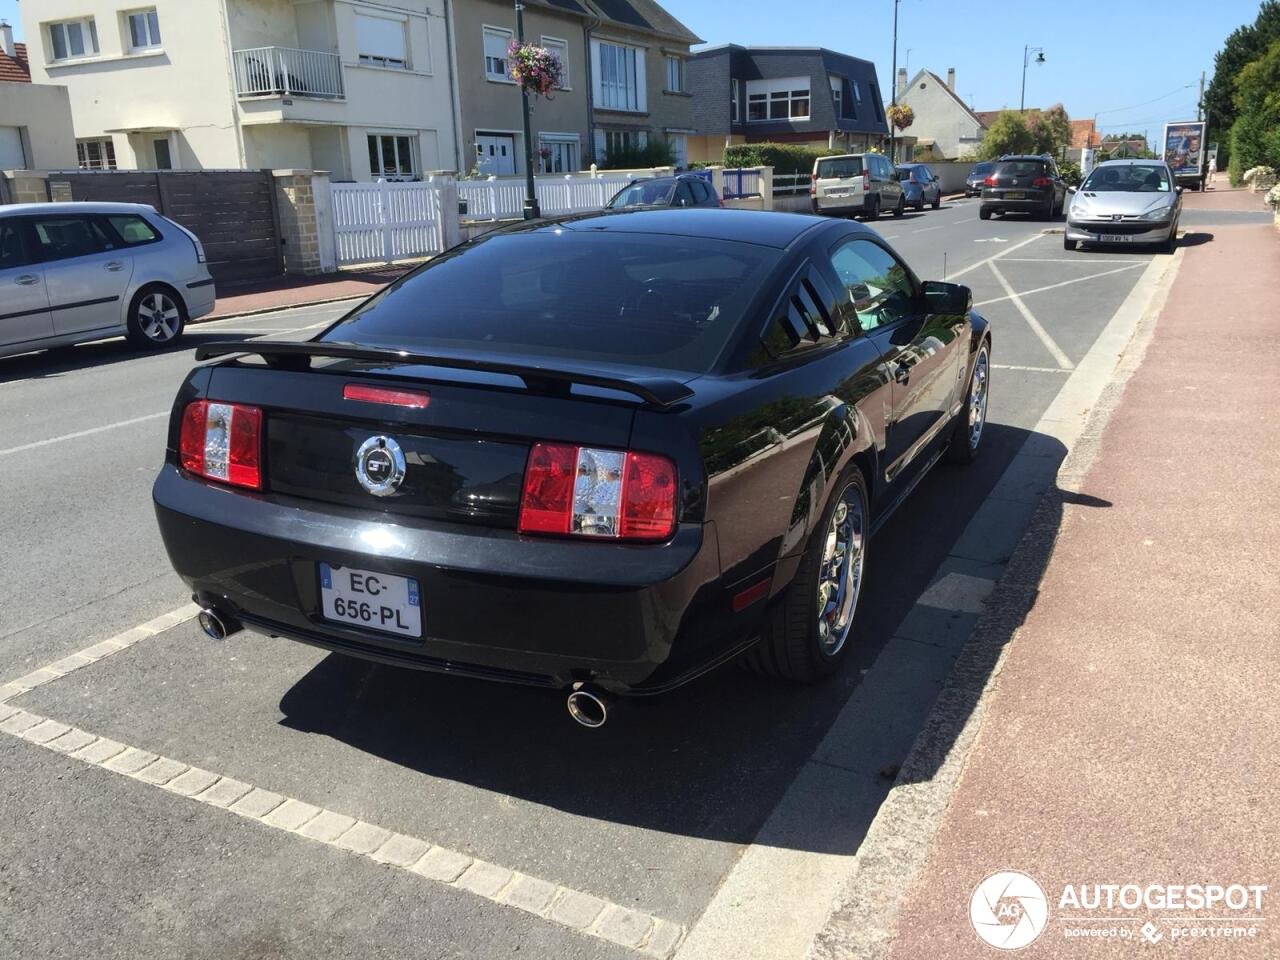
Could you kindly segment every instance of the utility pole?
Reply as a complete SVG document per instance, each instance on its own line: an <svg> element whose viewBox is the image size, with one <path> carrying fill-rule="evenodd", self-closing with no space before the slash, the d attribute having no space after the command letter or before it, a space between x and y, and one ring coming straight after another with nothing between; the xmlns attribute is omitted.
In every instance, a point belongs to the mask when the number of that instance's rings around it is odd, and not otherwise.
<svg viewBox="0 0 1280 960"><path fill-rule="evenodd" d="M1025 83L1027 68L1029 64L1029 57L1032 52L1037 54L1035 62L1042 65L1046 59L1044 55L1043 48L1024 45L1024 57L1022 71L1021 93L1020 100L1020 113L1025 113Z"/></svg>
<svg viewBox="0 0 1280 960"><path fill-rule="evenodd" d="M892 62L891 85L892 94L891 101L891 106L896 107L897 89L897 59L898 6L901 0L894 0L893 43ZM889 155L891 163L896 163L896 139L892 119L889 123L890 143L890 150Z"/></svg>
<svg viewBox="0 0 1280 960"><path fill-rule="evenodd" d="M1205 78L1205 71L1202 70L1199 83L1199 94L1197 104L1197 120L1200 121L1204 119L1203 112L1203 105Z"/></svg>
<svg viewBox="0 0 1280 960"><path fill-rule="evenodd" d="M524 219L528 220L540 218L540 211L536 193L533 162L534 152L532 140L528 92L522 82L521 87L523 130L525 149L526 177L526 194L523 211ZM518 42L523 45L524 41L523 8L522 0L515 0L515 7Z"/></svg>

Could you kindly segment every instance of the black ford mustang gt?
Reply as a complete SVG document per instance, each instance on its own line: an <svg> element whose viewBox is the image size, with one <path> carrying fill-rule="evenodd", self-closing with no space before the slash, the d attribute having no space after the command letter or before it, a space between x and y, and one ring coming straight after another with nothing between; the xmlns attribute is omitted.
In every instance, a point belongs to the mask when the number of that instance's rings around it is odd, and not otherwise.
<svg viewBox="0 0 1280 960"><path fill-rule="evenodd" d="M848 221L762 212L689 210L590 215L518 225L462 244L387 287L310 341L204 344L196 359L224 358L190 372L172 410L166 463L153 486L158 522L174 568L193 589L206 631L217 637L243 627L389 663L566 690L575 719L602 724L610 694L658 694L742 654L759 671L807 682L834 672L853 632L871 534L941 456L965 463L978 453L987 405L990 335L965 286L921 281L872 229Z"/></svg>

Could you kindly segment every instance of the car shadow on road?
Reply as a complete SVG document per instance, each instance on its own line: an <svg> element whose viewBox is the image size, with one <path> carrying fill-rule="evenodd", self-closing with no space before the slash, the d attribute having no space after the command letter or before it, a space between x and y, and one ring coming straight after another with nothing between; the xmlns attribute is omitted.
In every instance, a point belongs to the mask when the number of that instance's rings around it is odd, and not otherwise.
<svg viewBox="0 0 1280 960"><path fill-rule="evenodd" d="M192 351L202 342L248 340L262 333L194 332L188 329L178 341L172 344L142 351L134 347L122 337L14 356L0 359L0 383L23 380L54 378L77 371L133 361L146 356L157 356Z"/></svg>
<svg viewBox="0 0 1280 960"><path fill-rule="evenodd" d="M1033 448L1053 474L1066 453L1057 440L1018 428L989 423L982 458L967 468L940 466L924 478L908 503L876 535L853 647L841 672L820 686L802 687L760 678L733 664L662 697L620 702L601 730L577 727L567 715L564 694L406 670L330 654L286 692L280 705L286 727L330 737L405 768L597 820L733 843L751 843L780 799L801 773L836 776L840 788L822 801L837 812L830 818L800 818L768 843L844 855L855 851L927 717L958 646L920 644L907 664L876 662L882 651L894 660L904 641L888 645L919 596L935 582L950 552L1018 452ZM864 727L843 710L860 697L887 706ZM835 724L843 731L835 755L825 748L821 763L806 764ZM1046 555L1034 569L1019 569L1020 583L1037 583ZM1040 512L1036 529L1044 537L1057 520ZM1029 508L1011 513L1010 524L1025 525ZM1016 619L1002 607L1000 623L1011 633ZM1019 531L1000 532L1013 549Z"/></svg>
<svg viewBox="0 0 1280 960"><path fill-rule="evenodd" d="M1209 243L1214 240L1214 234L1203 231L1189 231L1182 234L1177 241L1177 245L1181 247L1190 247L1197 246Z"/></svg>

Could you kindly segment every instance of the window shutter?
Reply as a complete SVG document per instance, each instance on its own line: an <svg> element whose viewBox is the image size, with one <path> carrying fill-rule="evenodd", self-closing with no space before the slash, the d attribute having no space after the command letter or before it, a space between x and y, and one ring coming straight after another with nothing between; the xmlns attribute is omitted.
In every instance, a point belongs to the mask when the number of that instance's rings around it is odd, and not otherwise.
<svg viewBox="0 0 1280 960"><path fill-rule="evenodd" d="M635 48L636 72L636 96L637 110L644 113L647 109L647 94L646 67L647 51L642 48Z"/></svg>
<svg viewBox="0 0 1280 960"><path fill-rule="evenodd" d="M590 45L591 65L594 102L598 104L602 101L602 85L600 43L593 39ZM598 138L597 151L603 151L603 135L597 130Z"/></svg>

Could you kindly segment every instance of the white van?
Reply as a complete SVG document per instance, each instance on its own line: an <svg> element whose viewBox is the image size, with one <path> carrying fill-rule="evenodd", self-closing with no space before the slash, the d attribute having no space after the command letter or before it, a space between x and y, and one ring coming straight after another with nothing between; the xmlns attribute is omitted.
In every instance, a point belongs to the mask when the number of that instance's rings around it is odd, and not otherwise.
<svg viewBox="0 0 1280 960"><path fill-rule="evenodd" d="M905 213L905 197L893 166L885 156L874 153L831 156L819 158L814 163L810 191L814 214L845 215L860 214L869 219L876 219L882 211L893 212L896 217Z"/></svg>

